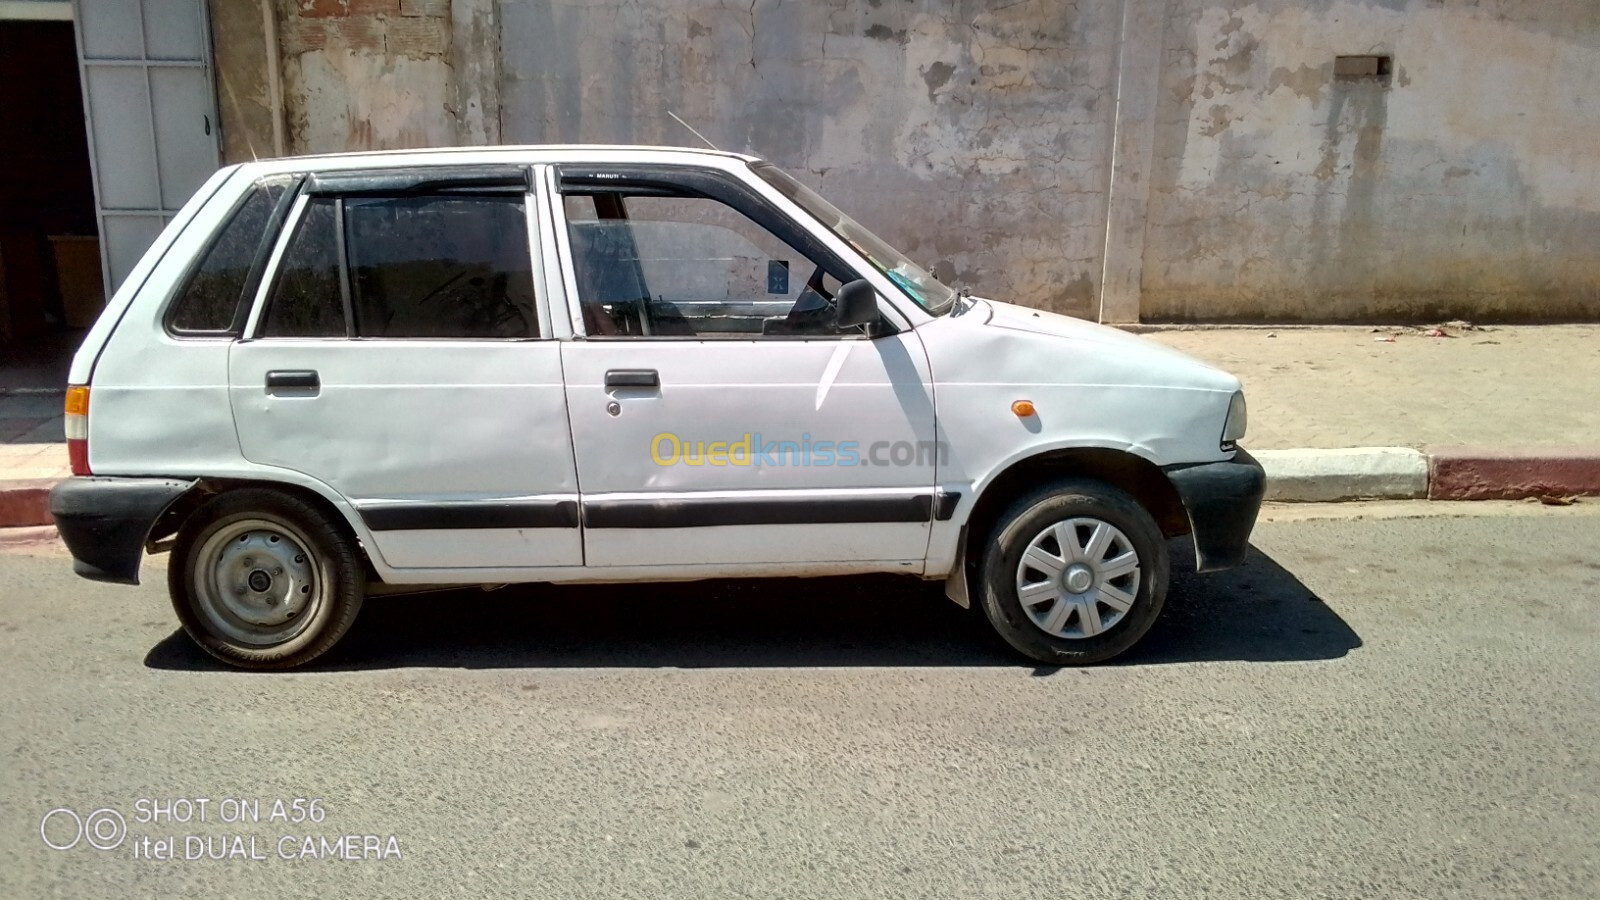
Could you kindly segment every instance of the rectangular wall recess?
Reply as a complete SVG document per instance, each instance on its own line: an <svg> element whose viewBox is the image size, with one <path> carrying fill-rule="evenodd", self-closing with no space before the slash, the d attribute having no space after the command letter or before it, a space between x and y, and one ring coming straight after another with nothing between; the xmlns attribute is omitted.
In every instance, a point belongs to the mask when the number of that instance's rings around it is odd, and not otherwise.
<svg viewBox="0 0 1600 900"><path fill-rule="evenodd" d="M1392 57L1383 55L1336 56L1334 67L1334 78L1344 80L1377 80L1387 82L1392 71Z"/></svg>

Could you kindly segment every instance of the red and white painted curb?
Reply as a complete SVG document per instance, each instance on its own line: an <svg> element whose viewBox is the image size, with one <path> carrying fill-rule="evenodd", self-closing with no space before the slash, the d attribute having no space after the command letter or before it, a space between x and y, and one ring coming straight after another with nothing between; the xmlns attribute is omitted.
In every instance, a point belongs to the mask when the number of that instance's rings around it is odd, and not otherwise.
<svg viewBox="0 0 1600 900"><path fill-rule="evenodd" d="M1267 500L1282 502L1332 502L1356 500L1473 500L1600 496L1600 447L1585 449L1533 449L1437 448L1425 451L1409 448L1375 447L1370 448L1269 450L1252 451L1267 473ZM0 480L0 529L53 525L48 509L49 480Z"/></svg>
<svg viewBox="0 0 1600 900"><path fill-rule="evenodd" d="M1520 449L1494 449L1463 447L1432 448L1426 451L1409 448L1377 447L1328 450L1266 450L1253 453L1267 471L1267 500L1294 502L1324 502L1369 499L1467 500L1545 498L1600 495L1600 447L1589 449L1536 448Z"/></svg>

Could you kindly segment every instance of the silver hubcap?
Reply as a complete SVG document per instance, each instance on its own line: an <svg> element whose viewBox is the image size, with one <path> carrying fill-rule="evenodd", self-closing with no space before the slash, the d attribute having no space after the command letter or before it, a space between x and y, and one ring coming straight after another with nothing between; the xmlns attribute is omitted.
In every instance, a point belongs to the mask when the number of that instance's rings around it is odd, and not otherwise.
<svg viewBox="0 0 1600 900"><path fill-rule="evenodd" d="M1016 571L1016 588L1022 606L1037 627L1056 638L1082 639L1099 634L1119 623L1135 603L1140 583L1140 560L1130 540L1115 526L1094 518L1083 517L1061 521L1043 530L1028 544Z"/></svg>
<svg viewBox="0 0 1600 900"><path fill-rule="evenodd" d="M230 523L207 539L199 551L193 577L198 607L217 634L242 643L265 646L285 642L303 630L322 601L322 587L305 538L282 523L251 519Z"/></svg>

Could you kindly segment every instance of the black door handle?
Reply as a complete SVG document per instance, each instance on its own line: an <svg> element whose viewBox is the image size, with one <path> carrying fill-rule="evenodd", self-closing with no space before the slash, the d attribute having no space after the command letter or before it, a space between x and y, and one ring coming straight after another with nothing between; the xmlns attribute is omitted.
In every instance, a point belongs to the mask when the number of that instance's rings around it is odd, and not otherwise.
<svg viewBox="0 0 1600 900"><path fill-rule="evenodd" d="M317 371L311 370L274 370L266 373L266 386L268 390L279 389L296 389L316 391L320 389L320 379Z"/></svg>
<svg viewBox="0 0 1600 900"><path fill-rule="evenodd" d="M623 369L606 370L605 379L605 387L609 388L626 387L660 387L659 373L655 370Z"/></svg>

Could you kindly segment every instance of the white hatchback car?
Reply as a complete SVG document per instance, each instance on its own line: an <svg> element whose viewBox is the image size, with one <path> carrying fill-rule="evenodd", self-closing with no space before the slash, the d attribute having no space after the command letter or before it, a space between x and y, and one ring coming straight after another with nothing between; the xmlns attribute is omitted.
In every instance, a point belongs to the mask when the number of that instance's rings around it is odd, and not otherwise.
<svg viewBox="0 0 1600 900"><path fill-rule="evenodd" d="M74 476L53 490L51 511L83 577L137 584L143 552L170 549L169 592L183 627L207 651L236 666L279 669L311 661L340 640L368 594L443 585L636 581L889 572L945 581L951 599L974 597L1000 636L1032 659L1061 665L1099 662L1130 648L1157 619L1169 583L1167 538L1190 533L1202 572L1239 564L1263 496L1263 471L1239 446L1247 413L1236 378L1154 343L1072 318L958 294L781 170L749 156L666 148L526 147L345 155L260 161L219 170L170 222L88 334L71 367L67 428Z"/></svg>

